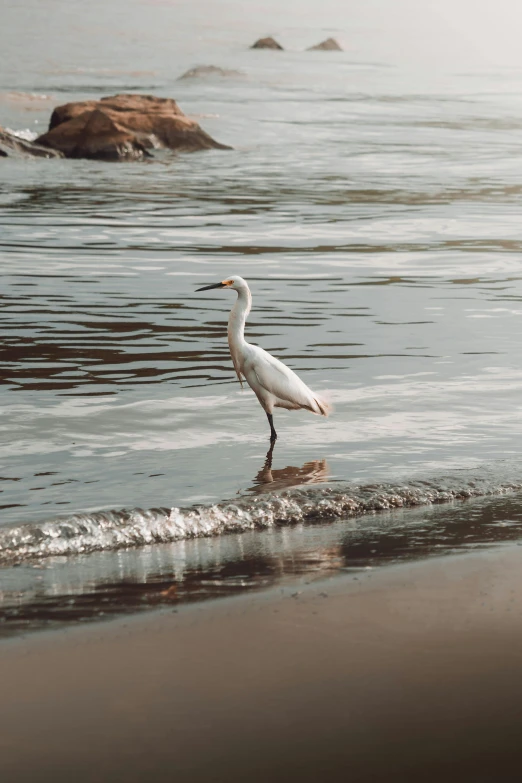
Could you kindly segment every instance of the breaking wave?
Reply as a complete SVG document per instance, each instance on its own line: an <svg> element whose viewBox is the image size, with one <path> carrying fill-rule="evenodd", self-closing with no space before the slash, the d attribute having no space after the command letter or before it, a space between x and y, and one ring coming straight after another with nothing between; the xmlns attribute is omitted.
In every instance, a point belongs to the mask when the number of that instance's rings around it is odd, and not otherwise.
<svg viewBox="0 0 522 783"><path fill-rule="evenodd" d="M35 140L38 136L38 133L30 129L20 129L14 130L6 127L7 132L23 140L31 142Z"/></svg>
<svg viewBox="0 0 522 783"><path fill-rule="evenodd" d="M511 492L521 489L522 484L515 481L493 482L489 476L476 476L470 479L446 478L435 481L413 481L403 485L371 484L361 486L340 482L330 486L286 490L280 493L242 496L237 499L211 505L198 505L182 508L123 509L91 513L79 513L38 523L16 525L0 529L0 563L21 562L30 559L117 549L201 537L206 537L285 525L310 524L380 512L385 510L443 503Z"/></svg>

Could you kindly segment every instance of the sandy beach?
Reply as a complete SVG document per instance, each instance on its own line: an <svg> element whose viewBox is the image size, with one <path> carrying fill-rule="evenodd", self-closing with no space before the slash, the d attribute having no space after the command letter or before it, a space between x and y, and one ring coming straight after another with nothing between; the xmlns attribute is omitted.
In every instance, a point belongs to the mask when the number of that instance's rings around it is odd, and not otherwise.
<svg viewBox="0 0 522 783"><path fill-rule="evenodd" d="M521 755L519 733L522 709L522 548L512 545L480 552L382 568L311 584L297 591L278 589L115 621L7 640L0 644L2 680L0 755L3 780L21 783L28 781L235 781L301 780L408 781L515 781Z"/></svg>

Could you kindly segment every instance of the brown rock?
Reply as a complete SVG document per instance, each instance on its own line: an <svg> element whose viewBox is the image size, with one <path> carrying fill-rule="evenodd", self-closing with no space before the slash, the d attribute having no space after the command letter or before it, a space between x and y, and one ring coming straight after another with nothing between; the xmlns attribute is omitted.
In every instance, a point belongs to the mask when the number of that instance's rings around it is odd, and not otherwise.
<svg viewBox="0 0 522 783"><path fill-rule="evenodd" d="M320 43L314 46L309 47L308 51L313 51L317 50L326 51L343 51L341 46L339 44L335 39L330 37L331 38L326 39Z"/></svg>
<svg viewBox="0 0 522 783"><path fill-rule="evenodd" d="M113 112L120 116L125 113L135 113L150 116L168 116L185 117L175 100L168 98L160 98L148 95L132 94L117 94L119 95L105 97L99 100L92 100L68 103L55 108L51 117L49 130L87 111L91 111L97 108L108 114Z"/></svg>
<svg viewBox="0 0 522 783"><path fill-rule="evenodd" d="M266 37L257 40L250 48L255 49L262 49L283 50L283 48L274 38L270 37Z"/></svg>
<svg viewBox="0 0 522 783"><path fill-rule="evenodd" d="M215 141L193 120L186 117L174 100L145 95L122 94L95 100L65 104L56 108L51 117L49 131L37 140L39 144L59 150L69 157L94 158L108 160L132 160L146 157L148 149L163 147L183 151L193 151L212 148L229 149Z"/></svg>
<svg viewBox="0 0 522 783"><path fill-rule="evenodd" d="M61 151L68 157L107 160L137 160L149 156L143 144L140 143L136 136L103 112L95 108L93 111L88 111L61 125L45 136L49 137L53 133L57 136L61 129Z"/></svg>
<svg viewBox="0 0 522 783"><path fill-rule="evenodd" d="M9 157L13 155L25 157L43 157L47 158L62 157L62 154L58 152L20 138L12 134L0 127L0 157Z"/></svg>

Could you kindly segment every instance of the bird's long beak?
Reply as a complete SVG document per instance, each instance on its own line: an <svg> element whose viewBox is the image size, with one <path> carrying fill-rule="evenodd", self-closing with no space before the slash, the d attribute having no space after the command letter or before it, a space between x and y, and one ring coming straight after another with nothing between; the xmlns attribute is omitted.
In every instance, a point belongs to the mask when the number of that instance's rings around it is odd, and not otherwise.
<svg viewBox="0 0 522 783"><path fill-rule="evenodd" d="M196 292L214 289L227 287L221 282L218 283L214 284L202 287L203 288L196 289Z"/></svg>

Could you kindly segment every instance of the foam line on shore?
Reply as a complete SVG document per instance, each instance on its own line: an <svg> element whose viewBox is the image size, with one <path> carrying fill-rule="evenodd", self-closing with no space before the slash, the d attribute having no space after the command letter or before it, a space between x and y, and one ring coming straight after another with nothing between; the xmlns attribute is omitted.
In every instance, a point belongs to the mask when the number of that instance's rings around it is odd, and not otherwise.
<svg viewBox="0 0 522 783"><path fill-rule="evenodd" d="M512 481L493 481L487 475L464 478L460 476L428 481L413 481L406 484L370 484L361 486L340 482L332 486L294 489L272 494L240 496L233 501L180 508L125 509L75 514L38 523L24 524L0 529L0 563L22 562L30 559L116 549L202 537L215 536L277 526L314 523L375 513L386 510L436 504L516 491L522 484Z"/></svg>

